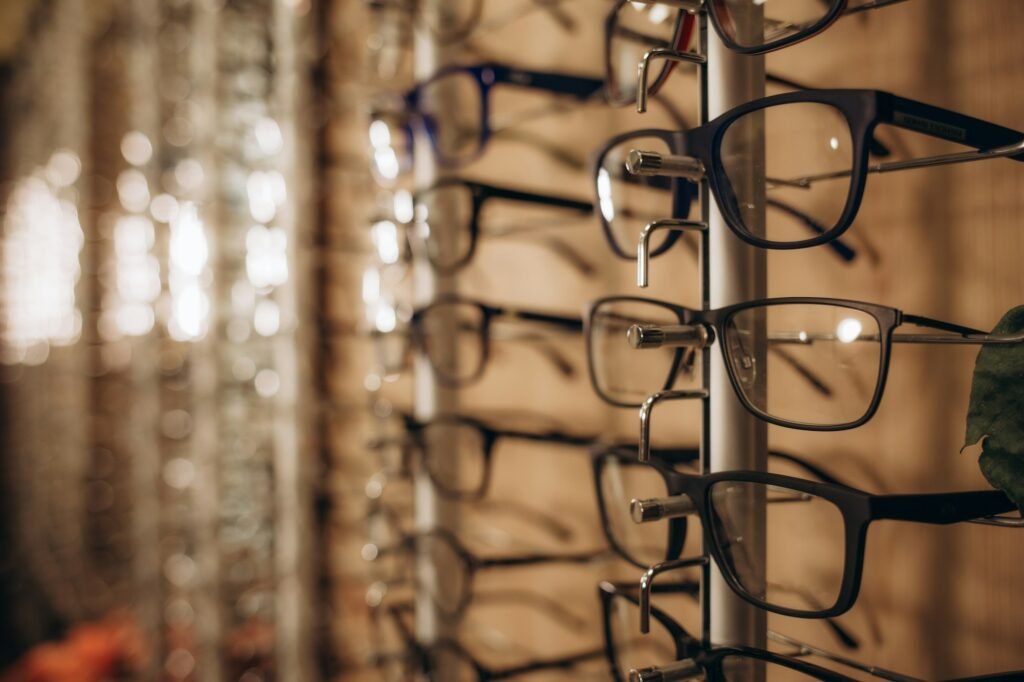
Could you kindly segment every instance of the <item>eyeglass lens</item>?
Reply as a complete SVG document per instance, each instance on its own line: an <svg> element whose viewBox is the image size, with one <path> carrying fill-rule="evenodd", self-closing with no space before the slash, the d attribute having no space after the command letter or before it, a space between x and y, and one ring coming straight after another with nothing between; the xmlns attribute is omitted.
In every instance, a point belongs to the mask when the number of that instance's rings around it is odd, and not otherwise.
<svg viewBox="0 0 1024 682"><path fill-rule="evenodd" d="M421 432L424 447L423 456L423 464L436 485L447 492L458 495L470 495L481 491L484 484L485 466L483 437L479 429L464 423L443 420L428 424Z"/></svg>
<svg viewBox="0 0 1024 682"><path fill-rule="evenodd" d="M761 46L783 40L806 30L823 19L828 13L832 3L821 0L777 0L767 3L762 0L711 0L711 9L714 13L721 31L728 38L740 46L745 48ZM752 4L764 10L763 31L750 31L747 25L738 23L737 18L750 16L749 8Z"/></svg>
<svg viewBox="0 0 1024 682"><path fill-rule="evenodd" d="M675 325L681 322L678 315L669 308L647 301L616 300L603 303L591 315L589 350L595 383L602 394L618 402L640 405L650 394L668 387L677 389L699 388L700 367L693 359L690 349L667 347L637 350L627 343L627 331L633 324L650 325Z"/></svg>
<svg viewBox="0 0 1024 682"><path fill-rule="evenodd" d="M463 184L445 184L420 193L416 200L414 234L425 246L428 258L435 267L442 269L455 267L469 257L472 242L470 226L473 219L474 200L472 190ZM443 221L436 218L444 215Z"/></svg>
<svg viewBox="0 0 1024 682"><path fill-rule="evenodd" d="M878 385L882 349L878 321L866 312L841 306L817 304L782 304L742 309L725 322L725 353L740 390L754 408L772 417L787 421L817 425L837 425L855 421L867 412ZM769 350L762 359L758 357L752 340L758 328L765 330ZM814 381L807 380L807 371L814 373Z"/></svg>
<svg viewBox="0 0 1024 682"><path fill-rule="evenodd" d="M813 102L796 102L759 109L738 118L727 127L722 135L720 156L724 196L720 196L725 211L731 209L739 217L744 231L772 242L786 243L807 240L807 228L780 211L770 211L763 220L754 207L762 205L762 191L773 201L780 201L810 217L828 231L839 223L850 193L850 172L853 162L853 145L850 127L843 115L831 105ZM838 173L836 178L814 182L806 186L787 184L796 179ZM750 181L762 171L766 184Z"/></svg>
<svg viewBox="0 0 1024 682"><path fill-rule="evenodd" d="M460 163L468 161L479 151L482 141L481 137L484 130L482 92L479 83L472 74L462 71L454 71L438 77L422 85L419 92L419 111L432 138L439 158L447 163ZM460 106L456 108L450 106L450 102L459 102ZM443 125L437 122L444 119Z"/></svg>
<svg viewBox="0 0 1024 682"><path fill-rule="evenodd" d="M791 489L744 481L721 481L709 488L712 533L728 568L747 594L771 605L803 611L819 611L832 607L838 600L845 562L845 527L842 513L836 505L823 498ZM766 514L764 530L760 532L752 522L761 512ZM765 559L764 546L770 547Z"/></svg>
<svg viewBox="0 0 1024 682"><path fill-rule="evenodd" d="M646 52L653 48L671 48L677 29L679 11L662 4L643 4L626 2L619 10L616 17L616 26L609 37L608 52L609 65L608 84L613 101L625 102L635 100L637 95L637 67ZM653 77L651 83L657 82ZM668 68L666 63L662 68Z"/></svg>
<svg viewBox="0 0 1024 682"><path fill-rule="evenodd" d="M423 349L436 372L443 378L452 383L467 382L482 370L484 359L484 315L480 308L474 305L461 302L444 302L433 305L425 311L420 321Z"/></svg>
<svg viewBox="0 0 1024 682"><path fill-rule="evenodd" d="M673 153L667 142L662 138L651 136L637 136L628 139L611 148L603 157L597 176L597 194L602 217L609 226L615 244L619 252L631 256L636 252L639 237L645 225L654 220L674 216L674 194L671 189L681 181L674 182L667 178L635 176L627 171L625 165L627 156L631 150L637 149L665 154ZM654 253L666 242L668 232L653 235L650 247Z"/></svg>
<svg viewBox="0 0 1024 682"><path fill-rule="evenodd" d="M600 484L604 511L611 536L618 548L625 553L636 564L648 566L660 563L668 559L670 523L654 523L636 524L631 517L629 508L631 500L660 498L668 495L668 489L664 478L653 467L634 461L626 461L612 457L605 460L601 470Z"/></svg>

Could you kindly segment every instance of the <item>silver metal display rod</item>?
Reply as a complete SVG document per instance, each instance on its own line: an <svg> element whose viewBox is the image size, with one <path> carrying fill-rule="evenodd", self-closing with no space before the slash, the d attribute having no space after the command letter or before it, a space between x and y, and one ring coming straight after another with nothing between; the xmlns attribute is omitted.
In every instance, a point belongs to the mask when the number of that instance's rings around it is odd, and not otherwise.
<svg viewBox="0 0 1024 682"><path fill-rule="evenodd" d="M767 426L746 411L737 399L727 376L718 343L711 350L711 368L709 390L710 434L710 470L715 471L742 469L762 470L766 468ZM709 297L712 308L766 295L766 260L764 252L744 244L728 229L714 201L710 201L709 258ZM764 58L738 55L725 47L714 31L708 31L708 114L712 119L733 107L764 95ZM723 645L765 646L766 613L744 602L730 590L716 567L711 567L709 593L710 641ZM747 552L764 553L765 518L763 504L746 522L748 526L744 533ZM735 3L730 10L733 19L741 28L761 30L763 16L759 3ZM751 132L760 139L746 141L747 153L763 154L763 129ZM746 180L753 187L764 187L763 178L754 177L755 173L763 173L763 164L752 163ZM763 217L764 199L762 190L759 204ZM756 359L764 367L763 356Z"/></svg>

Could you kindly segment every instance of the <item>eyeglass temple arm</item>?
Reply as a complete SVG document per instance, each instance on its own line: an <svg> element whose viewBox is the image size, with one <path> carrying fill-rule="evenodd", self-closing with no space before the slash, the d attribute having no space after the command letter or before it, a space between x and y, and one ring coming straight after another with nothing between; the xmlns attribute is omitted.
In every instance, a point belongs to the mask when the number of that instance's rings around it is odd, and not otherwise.
<svg viewBox="0 0 1024 682"><path fill-rule="evenodd" d="M486 196L520 202L563 208L585 214L593 213L593 203L562 197L542 194L489 185L477 184L485 190Z"/></svg>
<svg viewBox="0 0 1024 682"><path fill-rule="evenodd" d="M697 399L706 400L710 394L704 390L668 390L653 394L646 399L642 405L639 412L640 426L640 435L638 443L638 460L645 463L650 460L651 447L650 442L651 420L653 409L656 405L666 401L690 399Z"/></svg>
<svg viewBox="0 0 1024 682"><path fill-rule="evenodd" d="M893 100L898 100L904 104L894 103L894 111L889 113L890 120L882 120L898 127L978 148L976 152L962 152L876 164L867 167L867 173L884 173L936 166L948 166L986 159L1011 159L1024 162L1024 133L927 104L892 95ZM817 181L849 177L852 171L846 170L787 179L769 178L769 182L780 186L809 187ZM896 109L903 104L907 112ZM921 111L921 115L910 114Z"/></svg>
<svg viewBox="0 0 1024 682"><path fill-rule="evenodd" d="M656 48L647 51L643 56L638 67L637 112L644 114L647 110L650 63L655 59L665 59L670 61L696 64L700 65L707 64L705 56L664 48Z"/></svg>
<svg viewBox="0 0 1024 682"><path fill-rule="evenodd" d="M904 2L907 0L868 0L862 4L853 7L849 7L843 12L843 16L853 15L864 11L878 9L888 6Z"/></svg>
<svg viewBox="0 0 1024 682"><path fill-rule="evenodd" d="M545 613L568 629L581 629L587 626L588 621L567 609L562 601L547 596L542 593L524 589L512 589L490 590L486 592L477 592L474 596L474 600L477 604L492 602L519 603L526 604L540 611Z"/></svg>
<svg viewBox="0 0 1024 682"><path fill-rule="evenodd" d="M581 99L587 99L604 88L604 80L561 73L535 71L512 68L507 66L491 64L490 67L494 74L496 83L502 83L532 88L575 97Z"/></svg>
<svg viewBox="0 0 1024 682"><path fill-rule="evenodd" d="M513 126L524 121L517 122L492 130L492 137L518 142L532 147L566 168L581 171L585 169L587 163L572 150L553 144L529 131L517 129Z"/></svg>
<svg viewBox="0 0 1024 682"><path fill-rule="evenodd" d="M491 309L497 314L526 321L535 322L560 328L572 332L577 332L582 333L583 327L583 322L581 318L577 317L564 316L528 310L504 307Z"/></svg>
<svg viewBox="0 0 1024 682"><path fill-rule="evenodd" d="M642 575L639 584L639 597L638 604L640 611L640 632L647 635L650 631L651 601L651 594L655 577L660 574L669 571L685 568L707 565L708 561L707 556L698 557L664 562L651 567Z"/></svg>
<svg viewBox="0 0 1024 682"><path fill-rule="evenodd" d="M559 658L533 661L518 666L491 671L491 675L486 679L493 680L498 680L521 676L540 671L556 669L566 669L573 668L578 664L586 661L604 657L606 649L602 648L589 650Z"/></svg>
<svg viewBox="0 0 1024 682"><path fill-rule="evenodd" d="M959 143L983 151L1012 145L1024 138L1024 133L997 124L943 108L894 95L886 95L889 102L889 110L885 108L883 98L880 116L882 122L952 142ZM1024 155L1016 160L1024 161Z"/></svg>
<svg viewBox="0 0 1024 682"><path fill-rule="evenodd" d="M916 522L921 523L944 525L986 518L1016 510L1017 506L1002 492L997 490L953 493L920 494L900 495L883 495L871 497L870 504L873 518Z"/></svg>
<svg viewBox="0 0 1024 682"><path fill-rule="evenodd" d="M528 566L532 565L558 563L579 564L585 564L607 554L606 550L567 554L528 554L510 557L484 558L474 558L475 564L480 568Z"/></svg>
<svg viewBox="0 0 1024 682"><path fill-rule="evenodd" d="M893 333L892 338L892 343L939 344L949 344L956 345L967 344L990 345L1009 345L1024 342L1024 331L1011 333L991 333L931 318L903 313L902 321L919 326L950 332L950 334L933 334Z"/></svg>
<svg viewBox="0 0 1024 682"><path fill-rule="evenodd" d="M802 656L813 655L870 674L875 677L893 682L923 682L920 679L904 675L876 666L866 665L839 655L818 648L777 632L769 631L768 638L774 641L796 647L798 651L796 655Z"/></svg>

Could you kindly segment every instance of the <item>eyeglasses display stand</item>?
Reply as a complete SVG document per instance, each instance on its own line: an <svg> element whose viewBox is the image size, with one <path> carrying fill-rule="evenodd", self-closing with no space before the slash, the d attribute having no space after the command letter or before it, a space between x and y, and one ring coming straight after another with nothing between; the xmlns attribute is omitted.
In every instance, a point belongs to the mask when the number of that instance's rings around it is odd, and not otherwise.
<svg viewBox="0 0 1024 682"><path fill-rule="evenodd" d="M730 382L721 352L711 353L704 421L706 432L705 473L729 470L767 470L767 428L743 408L730 389ZM709 219L706 272L707 302L713 307L765 296L767 288L766 256L763 252L743 244L726 227L718 207L705 190L702 202ZM739 56L724 45L716 32L707 31L705 26L706 56L707 121L736 105L764 95L764 58ZM707 642L762 647L766 645L766 613L741 601L724 581L716 565L711 564L704 569L708 587L704 591L706 622L703 635ZM748 549L764 557L765 519L763 501L747 506L754 511L743 519L746 535L763 539ZM745 31L762 33L763 9L760 3L743 3L734 14L738 27ZM753 149L764 147L763 130L753 129L750 134L763 138L746 140L742 143ZM764 183L756 176L755 162L746 178L752 188ZM759 205L752 208L754 214L764 217L764 196L761 192ZM751 330L755 339L764 339L764 328Z"/></svg>

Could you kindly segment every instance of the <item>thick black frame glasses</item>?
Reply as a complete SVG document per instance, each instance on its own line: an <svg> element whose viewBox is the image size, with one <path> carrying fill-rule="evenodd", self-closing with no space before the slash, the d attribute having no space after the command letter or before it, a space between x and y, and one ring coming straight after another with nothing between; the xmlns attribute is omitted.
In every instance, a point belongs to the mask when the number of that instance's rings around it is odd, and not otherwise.
<svg viewBox="0 0 1024 682"><path fill-rule="evenodd" d="M436 669L446 667L442 657L450 657L459 660L473 668L478 682L492 682L519 677L539 672L554 670L571 670L581 663L600 658L604 655L604 649L589 650L557 658L529 660L514 666L497 669L485 665L477 659L457 640L444 637L428 645L421 644L403 619L402 612L412 610L412 604L388 606L388 613L393 618L408 653L403 657L407 663L413 663L417 671L427 674L427 679L437 682L448 682L434 677ZM459 682L470 682L460 675ZM450 658L448 663L455 663Z"/></svg>
<svg viewBox="0 0 1024 682"><path fill-rule="evenodd" d="M837 431L855 428L869 421L880 405L888 374L892 343L979 345L1015 344L1024 341L1024 333L995 334L870 303L831 298L797 297L752 300L717 309L700 311L664 301L640 297L618 296L595 300L589 308L584 329L589 374L594 391L608 403L622 407L641 407L657 394L671 390L693 364L693 351L720 341L727 373L736 395L747 410L764 421L789 428L813 431ZM829 393L823 401L818 390L811 405L797 405L797 412L819 411L817 419L782 417L776 411L777 403L797 400L800 396L782 391L771 392L767 386L773 373L767 358L776 358L778 373L787 366L806 380L808 371L837 380L829 382ZM627 362L617 356L610 362L604 357L625 348L650 352L665 350L649 359L631 355ZM943 333L895 333L895 328L907 323ZM856 380L873 381L873 390L868 390ZM810 362L796 351L814 353ZM751 343L760 335L765 336L766 344Z"/></svg>
<svg viewBox="0 0 1024 682"><path fill-rule="evenodd" d="M468 264L474 256L481 233L480 218L485 206L492 200L535 205L567 210L585 216L592 214L594 204L569 198L514 189L449 176L429 187L414 194L415 217L411 226L424 247L425 255L435 271L441 274L453 274ZM430 224L430 209L433 205L443 207L446 222L440 225ZM540 224L521 226L518 231L534 231L558 225L558 223Z"/></svg>
<svg viewBox="0 0 1024 682"><path fill-rule="evenodd" d="M699 191L697 184L683 178L654 175L634 175L625 168L625 159L613 158L633 141L655 141L672 155L682 155L685 150L685 132L661 129L640 129L619 134L608 139L595 153L591 171L593 192L603 233L612 252L620 258L641 261L640 267L646 267L648 259L661 255L682 238L681 230L666 230L652 246L650 232L665 215L653 215L659 208L649 208L642 213L632 206L624 206L614 197L620 187L638 193L630 202L658 206L673 219L683 219L688 216ZM820 222L801 209L785 201L768 196L765 202L767 210L779 212L817 237L828 231ZM856 259L857 251L837 236L825 243L842 260L848 262Z"/></svg>
<svg viewBox="0 0 1024 682"><path fill-rule="evenodd" d="M491 356L492 324L499 318L540 324L565 333L581 333L584 325L580 318L564 316L509 307L489 305L454 295L444 295L422 308L414 312L409 323L409 340L426 355L440 383L450 387L463 387L473 383L481 378ZM573 364L554 348L545 343L536 347L565 377L574 374ZM455 347L438 347L431 340L435 326L439 331L438 337L449 339L452 331L457 331ZM510 338L521 341L546 342L548 335L521 334Z"/></svg>
<svg viewBox="0 0 1024 682"><path fill-rule="evenodd" d="M443 68L428 79L409 90L403 97L406 110L428 135L439 165L453 166L469 162L479 157L496 131L491 119L492 108L490 98L493 89L501 85L545 91L585 102L602 91L604 80L561 73L527 70L496 63L484 63L471 66L452 66ZM477 103L465 102L463 113L477 124L464 129L454 128L450 133L440 128L430 109L436 99L441 102L460 89L468 96L470 90Z"/></svg>
<svg viewBox="0 0 1024 682"><path fill-rule="evenodd" d="M675 661L665 665L629 670L628 682L663 682L667 680L705 680L709 682L746 682L752 669L762 668L768 680L776 679L774 672L786 679L813 679L828 682L858 682L862 677L851 677L803 660L807 656L814 656L890 682L924 682L917 678L853 660L804 643L779 633L769 632L768 639L795 648L792 652L778 653L755 647L731 647L710 645L693 636L675 619L660 609L652 608L653 618L673 642ZM606 582L599 583L598 593L602 608L607 657L614 682L627 682L622 673L620 643L615 636L614 622L622 606L639 608L639 600L635 592L635 586ZM997 682L1019 679L1022 670L961 678L949 682ZM676 592L677 585L665 584L663 592Z"/></svg>
<svg viewBox="0 0 1024 682"><path fill-rule="evenodd" d="M595 448L592 453L593 482L605 539L611 549L619 556L636 567L646 569L652 564L651 558L638 555L617 532L616 525L612 520L615 515L615 506L624 500L611 500L606 489L607 480L620 471L642 471L657 476L659 497L678 495L684 491L675 485L673 475L679 465L694 465L697 461L697 453L683 450L675 451L655 448L651 450L648 462L639 462L635 447L621 446ZM667 538L663 544L664 548L654 561L661 563L678 559L687 539L688 521L687 515L667 516ZM812 463L799 456L774 450L767 453L771 461L784 461L802 470L819 481L836 485L843 485L840 481ZM850 637L841 633L841 638L848 644ZM631 509L625 512L631 515Z"/></svg>
<svg viewBox="0 0 1024 682"><path fill-rule="evenodd" d="M505 439L573 446L588 446L597 436L576 436L555 431L535 432L497 428L477 419L455 415L442 415L423 423L410 415L403 415L410 446L418 452L422 464L438 492L446 498L467 501L479 500L486 496L492 479L492 462L496 446ZM449 468L460 473L455 483L447 472ZM448 448L442 450L432 444L448 444Z"/></svg>
<svg viewBox="0 0 1024 682"><path fill-rule="evenodd" d="M790 671L798 671L829 682L855 682L854 678L850 678L789 656L753 648L709 647L692 635L675 619L656 607L651 607L651 617L672 641L673 652L660 652L674 661L658 668L631 669L625 676L626 668L622 661L626 652L620 650L623 643L616 635L616 622L623 609L640 611L640 601L635 585L602 581L598 586L598 596L601 605L606 656L614 682L660 682L664 680L705 679L701 676L719 670L712 665L701 665L713 661L717 652L738 654L754 659L776 664ZM666 583L654 587L655 593L692 594L696 585L688 583ZM799 654L811 653L871 673L869 667L819 649L798 652ZM875 667L875 676L900 682L920 682L912 678L887 677L888 672ZM714 682L740 681L747 678L707 676L707 680ZM769 633L769 637L801 647L807 646L775 633ZM663 638L649 635L634 641L643 646L648 636L657 641Z"/></svg>
<svg viewBox="0 0 1024 682"><path fill-rule="evenodd" d="M445 583L432 591L431 598L440 616L450 621L458 620L464 614L475 594L474 581L477 571L554 564L587 564L605 554L605 550L561 554L535 553L496 557L480 557L466 548L453 533L439 527L429 531L407 535L395 546L378 548L375 560L399 553L411 555L420 552L438 551L447 554L445 562L435 561L434 565L460 566L460 571L453 569L437 576L438 581ZM437 593L443 590L452 592L456 595L450 599Z"/></svg>
<svg viewBox="0 0 1024 682"><path fill-rule="evenodd" d="M633 150L625 163L627 171L639 175L671 176L695 182L707 180L728 227L742 240L759 248L796 249L823 244L841 235L855 220L864 192L868 174L897 171L1005 157L1024 162L1024 133L966 115L877 90L829 89L784 93L755 100L730 110L705 125L678 133L666 132L675 148L685 149L685 155ZM810 114L815 120L825 119L843 129L828 140L838 168L795 177L766 177L763 185L740 190L748 181L733 183L728 169L734 166L769 168L762 146L749 144L754 130L765 128L767 114L782 122L790 119L790 114L782 115L785 106L792 113ZM761 235L763 225L753 209L757 203L751 192L769 192L773 189L811 190L816 184L836 180L849 182L845 200L828 211L836 217L820 221L824 231L807 239L778 239ZM891 125L976 150L868 165L873 130L880 124ZM838 140L848 135L849 146Z"/></svg>
<svg viewBox="0 0 1024 682"><path fill-rule="evenodd" d="M653 466L664 478L671 493L665 498L631 501L631 511L634 521L643 523L692 514L700 516L706 548L720 569L727 584L742 599L760 608L783 615L806 618L834 617L843 614L854 605L860 588L868 527L875 521L889 520L941 525L984 519L1016 510L1016 506L1002 491L992 490L944 493L893 495L875 495L844 485L812 481L778 474L750 471L731 471L705 475L684 474L655 462L636 466ZM818 500L832 506L831 512L837 511L842 519L844 555L842 573L834 603L820 608L796 608L773 603L761 592L763 585L747 586L743 579L764 583L766 567L740 564L746 554L742 535L743 515L751 505L764 504L767 499L770 504L799 504ZM678 552L669 540L668 562L678 559ZM822 517L824 509L815 509Z"/></svg>

